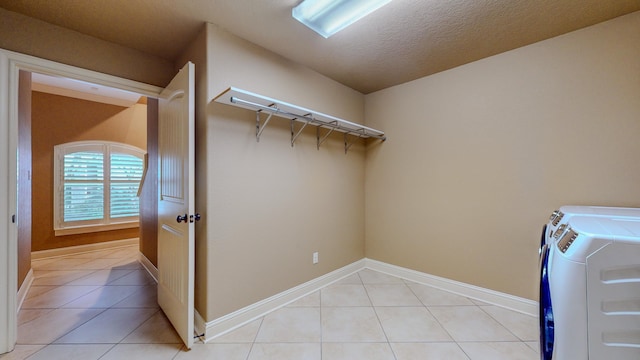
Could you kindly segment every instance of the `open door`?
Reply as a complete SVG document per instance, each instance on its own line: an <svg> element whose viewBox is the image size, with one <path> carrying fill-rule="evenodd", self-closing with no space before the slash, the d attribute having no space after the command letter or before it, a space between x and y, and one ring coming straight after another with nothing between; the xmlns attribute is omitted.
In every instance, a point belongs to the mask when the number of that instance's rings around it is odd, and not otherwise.
<svg viewBox="0 0 640 360"><path fill-rule="evenodd" d="M159 100L158 139L159 166L158 200L158 303L173 325L187 347L192 348L194 336L194 259L195 235L194 222L200 219L194 212L195 143L194 64L189 61L180 71L162 93Z"/></svg>

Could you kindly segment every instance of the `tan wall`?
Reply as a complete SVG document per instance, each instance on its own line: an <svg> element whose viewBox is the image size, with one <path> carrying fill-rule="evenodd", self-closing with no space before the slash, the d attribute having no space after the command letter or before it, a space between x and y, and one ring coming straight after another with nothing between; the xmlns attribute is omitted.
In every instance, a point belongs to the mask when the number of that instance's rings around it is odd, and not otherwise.
<svg viewBox="0 0 640 360"><path fill-rule="evenodd" d="M0 8L0 47L9 50L104 73L159 86L167 85L173 76L173 62L164 59L57 26Z"/></svg>
<svg viewBox="0 0 640 360"><path fill-rule="evenodd" d="M31 137L31 73L24 71L20 71L19 76L19 96L18 103L19 115L18 146L18 211L17 215L18 245L18 289L21 287L31 268L31 246L32 206L31 202L32 194L32 178L31 174L32 170Z"/></svg>
<svg viewBox="0 0 640 360"><path fill-rule="evenodd" d="M140 216L139 247L140 251L153 265L157 267L157 224L158 186L158 99L147 98L146 117L147 121L146 126L146 148L148 156L147 161L147 172L143 183L139 201L140 203Z"/></svg>
<svg viewBox="0 0 640 360"><path fill-rule="evenodd" d="M37 92L32 92L32 158L33 172L32 247L33 251L138 237L138 228L76 235L56 236L53 229L53 149L55 145L73 141L88 140L104 140L121 142L146 149L146 105L138 104L128 108Z"/></svg>
<svg viewBox="0 0 640 360"><path fill-rule="evenodd" d="M537 262L541 228L553 210L564 204L580 204L640 207L640 140L640 11L623 17L366 96L367 125L387 130L389 141L367 153L366 184L366 256L375 259L424 272L532 299L537 299Z"/></svg>
<svg viewBox="0 0 640 360"><path fill-rule="evenodd" d="M364 253L364 148L360 142L345 155L341 136L332 137L317 151L314 130L305 131L294 147L290 147L290 131L288 121L274 118L264 132L258 144L255 138L255 112L210 102L206 107L207 117L200 119L198 141L206 147L198 156L199 175L197 189L199 198L206 195L198 210L205 215L205 233L207 244L206 310L198 309L208 321L268 297L363 258ZM225 32L213 25L207 25L208 101L230 85L355 121L363 121L363 95L329 79ZM312 265L313 251L319 251L320 264ZM203 241L201 231L198 241Z"/></svg>

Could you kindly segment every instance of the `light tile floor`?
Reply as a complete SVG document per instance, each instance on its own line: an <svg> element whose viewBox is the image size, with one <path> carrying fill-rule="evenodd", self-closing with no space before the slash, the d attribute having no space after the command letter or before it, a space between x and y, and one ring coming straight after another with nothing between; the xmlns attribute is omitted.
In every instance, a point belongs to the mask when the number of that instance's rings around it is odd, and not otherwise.
<svg viewBox="0 0 640 360"><path fill-rule="evenodd" d="M33 261L35 279L19 314L18 345L12 353L0 355L1 360L20 359L74 360L109 359L189 359L260 360L264 359L387 360L438 359L490 360L535 360L539 358L537 340L537 319L533 317L370 270L363 270L205 344L198 342L188 352L157 305L155 283L137 261L137 246L132 246L63 257Z"/></svg>

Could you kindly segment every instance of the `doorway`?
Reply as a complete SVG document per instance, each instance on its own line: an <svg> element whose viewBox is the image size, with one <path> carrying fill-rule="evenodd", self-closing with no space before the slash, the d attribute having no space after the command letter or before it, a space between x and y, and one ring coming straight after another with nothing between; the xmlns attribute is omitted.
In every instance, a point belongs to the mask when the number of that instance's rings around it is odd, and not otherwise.
<svg viewBox="0 0 640 360"><path fill-rule="evenodd" d="M155 211L154 195L157 190L152 178L145 182L138 197L143 207L144 220L138 224L138 218L117 216L113 218L108 214L117 209L128 209L135 204L136 189L119 186L111 211L108 200L103 207L96 201L89 212L87 205L80 205L82 210L72 215L74 219L96 211L106 212L102 218L111 220L107 226L103 225L88 232L86 228L55 230L61 227L63 199L58 199L59 215L54 217L55 199L62 196L61 189L54 188L56 168L62 165L61 160L55 158L53 149L61 144L90 141L121 146L132 146L146 152L147 143L151 144L152 174L155 169L155 149L156 137L154 133L156 119L153 110L155 99L150 100L151 116L147 116L147 98L135 93L65 78L21 71L19 89L19 151L18 200L20 204L18 211L18 252L19 284L22 284L29 271L30 252L34 252L41 257L55 256L65 252L60 250L72 248L81 251L98 248L115 240L140 238L147 248L154 249ZM122 176L131 170L131 164L127 163L116 172ZM156 264L155 251L143 251L152 264ZM142 172L138 170L132 175L138 182ZM77 194L74 200L83 201L85 195ZM153 131L147 142L148 127ZM144 231L144 236L140 236L139 225ZM73 203L74 199L67 199L63 203ZM141 157L137 166L143 165ZM31 198L36 206L31 207Z"/></svg>
<svg viewBox="0 0 640 360"><path fill-rule="evenodd" d="M20 282L24 276L29 258L26 249L46 257L60 253L53 250L81 246L83 251L91 245L103 244L115 240L139 238L138 218L128 215L134 211L137 215L136 189L115 181L112 195L109 187L101 184L81 182L76 185L61 181L56 189L55 175L63 176L63 161L55 155L54 149L65 144L95 143L90 151L104 151L98 145L110 147L139 149L134 164L129 160L120 167L111 169L122 178L138 182L143 172L133 166L143 166L142 155L147 149L147 129L155 119L147 118L147 98L134 93L59 77L21 71L19 106L20 110L18 196L19 203L18 230ZM94 181L109 181L111 177L93 178L102 172L76 174L70 181L91 176ZM85 160L75 167L82 170L88 165L94 166L95 160ZM74 187L74 191L63 197L62 184ZM65 209L64 204L70 204L79 210L73 213ZM138 202L143 203L153 200L143 195ZM142 187L154 187L155 183L148 181ZM30 229L23 229L30 224L30 216L34 220ZM37 206L29 208L30 197ZM109 214L123 208L113 217ZM152 133L150 142L154 143L155 139ZM146 196L156 191L145 191ZM93 200L86 202L88 195ZM85 223L93 223L90 228Z"/></svg>
<svg viewBox="0 0 640 360"><path fill-rule="evenodd" d="M0 291L0 323L7 325L0 327L0 353L11 351L16 341L17 328L16 299L16 292L18 288L18 238L16 226L19 200L16 190L18 186L17 162L18 156L18 113L19 74L21 70L77 80L89 83L116 88L155 98L159 95L162 89L157 87L69 66L25 55L0 50L0 70L4 73L0 78L0 103L5 110L0 115L0 125L3 129L0 136L0 142L10 146L0 148L0 168L4 169L9 176L0 178L0 187L7 189L7 195L4 199L0 199L0 215L6 215L0 217L0 252L3 262L9 265L0 269L0 278L7 281L0 281L1 286Z"/></svg>

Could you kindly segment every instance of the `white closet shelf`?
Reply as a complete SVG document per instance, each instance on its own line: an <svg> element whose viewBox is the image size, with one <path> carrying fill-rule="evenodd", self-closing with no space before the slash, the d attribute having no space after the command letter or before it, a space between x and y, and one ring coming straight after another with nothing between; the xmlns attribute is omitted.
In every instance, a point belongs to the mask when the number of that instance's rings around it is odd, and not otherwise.
<svg viewBox="0 0 640 360"><path fill-rule="evenodd" d="M261 134L273 115L291 120L291 146L293 146L296 139L307 125L316 125L318 149L333 131L344 132L345 153L351 145L347 140L347 135L363 138L374 138L382 140L387 140L384 132L355 123L285 102L237 88L231 87L214 98L214 101L221 103L248 109L256 111L256 138L258 142ZM267 118L261 123L260 113L268 114ZM293 122L299 122L303 124L297 131ZM320 128L329 129L323 136L320 132Z"/></svg>

